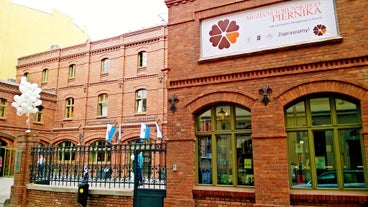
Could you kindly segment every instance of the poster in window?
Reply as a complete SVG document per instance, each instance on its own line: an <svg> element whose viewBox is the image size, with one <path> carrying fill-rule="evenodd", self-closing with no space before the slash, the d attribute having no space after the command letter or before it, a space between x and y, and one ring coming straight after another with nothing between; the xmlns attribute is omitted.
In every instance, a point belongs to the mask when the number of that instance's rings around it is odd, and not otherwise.
<svg viewBox="0 0 368 207"><path fill-rule="evenodd" d="M244 168L247 169L252 169L252 159L244 159Z"/></svg>

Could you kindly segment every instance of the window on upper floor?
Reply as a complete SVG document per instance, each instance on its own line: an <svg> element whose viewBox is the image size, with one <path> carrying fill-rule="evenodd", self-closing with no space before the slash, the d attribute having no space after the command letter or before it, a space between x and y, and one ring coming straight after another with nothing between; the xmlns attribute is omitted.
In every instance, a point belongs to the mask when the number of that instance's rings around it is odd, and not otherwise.
<svg viewBox="0 0 368 207"><path fill-rule="evenodd" d="M146 112L147 100L146 102L147 96L147 91L145 89L141 89L136 91L136 97L135 110L137 113L141 113Z"/></svg>
<svg viewBox="0 0 368 207"><path fill-rule="evenodd" d="M66 99L65 110L65 119L71 119L73 118L74 106L74 98L68 98Z"/></svg>
<svg viewBox="0 0 368 207"><path fill-rule="evenodd" d="M108 73L109 71L109 59L107 58L105 58L101 60L101 71L102 75L104 73Z"/></svg>
<svg viewBox="0 0 368 207"><path fill-rule="evenodd" d="M75 144L70 141L64 141L57 145L57 154L58 158L57 158L59 161L70 162L75 160L75 156L76 150Z"/></svg>
<svg viewBox="0 0 368 207"><path fill-rule="evenodd" d="M40 106L37 106L38 111L34 114L33 118L33 122L36 123L43 123L43 120L44 108L41 104Z"/></svg>
<svg viewBox="0 0 368 207"><path fill-rule="evenodd" d="M146 51L142 51L138 53L138 66L139 68L144 67L148 66L147 65L147 53Z"/></svg>
<svg viewBox="0 0 368 207"><path fill-rule="evenodd" d="M197 163L196 167L197 171L197 183L200 184L234 186L254 186L254 176L253 157L251 131L251 114L249 110L245 108L231 104L223 104L213 106L202 111L196 115L196 147Z"/></svg>
<svg viewBox="0 0 368 207"><path fill-rule="evenodd" d="M70 66L69 64L69 69L68 78L71 79L75 78L76 74L76 65L75 64L71 64Z"/></svg>
<svg viewBox="0 0 368 207"><path fill-rule="evenodd" d="M362 126L359 105L358 101L331 94L322 96L310 96L296 101L285 108L285 113L286 127L288 139L288 157L290 169L290 183L293 188L311 188L315 189L326 188L344 189L359 188L366 188L367 179L364 168L364 155L363 140L361 132Z"/></svg>
<svg viewBox="0 0 368 207"><path fill-rule="evenodd" d="M98 108L97 115L100 116L107 116L108 106L107 102L108 100L108 95L106 94L102 94L98 96Z"/></svg>
<svg viewBox="0 0 368 207"><path fill-rule="evenodd" d="M27 72L23 74L23 77L26 77L26 80L29 81L29 73Z"/></svg>
<svg viewBox="0 0 368 207"><path fill-rule="evenodd" d="M46 69L43 69L42 74L42 83L47 83L48 81L48 75L49 71L46 67Z"/></svg>
<svg viewBox="0 0 368 207"><path fill-rule="evenodd" d="M6 114L7 100L3 98L0 98L0 119L4 119L6 118Z"/></svg>

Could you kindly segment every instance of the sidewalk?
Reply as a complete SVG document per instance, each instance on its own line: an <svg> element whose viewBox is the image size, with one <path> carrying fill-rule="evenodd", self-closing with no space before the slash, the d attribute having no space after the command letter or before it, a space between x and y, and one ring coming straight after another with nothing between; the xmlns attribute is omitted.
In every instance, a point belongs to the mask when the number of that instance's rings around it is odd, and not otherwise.
<svg viewBox="0 0 368 207"><path fill-rule="evenodd" d="M8 178L0 177L0 207L3 207L6 199L10 199L11 186L13 185L13 180L15 180L11 177L12 178Z"/></svg>

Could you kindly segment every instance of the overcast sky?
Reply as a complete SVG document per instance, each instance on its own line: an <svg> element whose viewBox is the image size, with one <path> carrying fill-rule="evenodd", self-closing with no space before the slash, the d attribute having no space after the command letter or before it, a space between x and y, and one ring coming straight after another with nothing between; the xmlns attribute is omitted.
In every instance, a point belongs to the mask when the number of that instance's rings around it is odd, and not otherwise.
<svg viewBox="0 0 368 207"><path fill-rule="evenodd" d="M51 12L53 8L58 10L71 17L80 28L87 27L87 33L92 41L115 36L131 31L133 31L166 23L168 12L167 8L163 0L11 0L12 2L46 12Z"/></svg>

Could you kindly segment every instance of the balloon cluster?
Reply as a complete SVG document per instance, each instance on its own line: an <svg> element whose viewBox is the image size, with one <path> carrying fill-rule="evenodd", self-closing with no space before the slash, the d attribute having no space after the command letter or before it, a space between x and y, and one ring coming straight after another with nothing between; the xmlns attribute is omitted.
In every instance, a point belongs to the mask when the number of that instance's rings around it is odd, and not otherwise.
<svg viewBox="0 0 368 207"><path fill-rule="evenodd" d="M41 90L36 83L31 84L27 81L26 77L21 77L21 82L19 86L19 89L22 94L20 96L15 94L14 99L16 101L11 104L14 108L16 108L17 112L16 112L18 116L25 114L27 115L27 119L28 131L30 131L29 128L29 117L31 113L35 113L39 111L38 110L37 106L39 106L43 103L40 99L40 94Z"/></svg>

